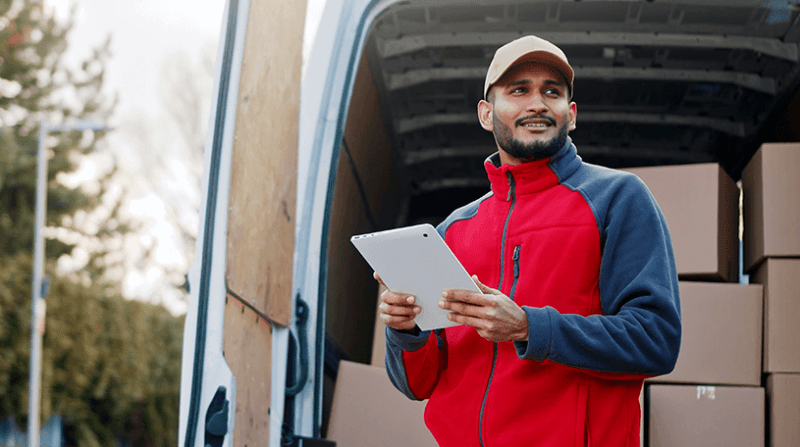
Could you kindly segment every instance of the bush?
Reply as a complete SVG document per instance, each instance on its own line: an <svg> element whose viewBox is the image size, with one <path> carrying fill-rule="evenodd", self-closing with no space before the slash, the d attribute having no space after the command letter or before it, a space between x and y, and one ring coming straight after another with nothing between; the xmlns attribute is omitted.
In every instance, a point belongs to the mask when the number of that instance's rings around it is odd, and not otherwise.
<svg viewBox="0 0 800 447"><path fill-rule="evenodd" d="M117 295L106 296L101 288L89 288L57 277L52 280L47 303L46 329L43 339L41 417L44 422L53 414L59 414L64 418L68 444L86 446L114 446L117 438L133 445L164 446L177 444L183 318L172 317L163 307L125 299ZM31 261L30 256L18 255L11 258L0 258L0 399L0 413L15 416L20 425L26 424L30 341Z"/></svg>

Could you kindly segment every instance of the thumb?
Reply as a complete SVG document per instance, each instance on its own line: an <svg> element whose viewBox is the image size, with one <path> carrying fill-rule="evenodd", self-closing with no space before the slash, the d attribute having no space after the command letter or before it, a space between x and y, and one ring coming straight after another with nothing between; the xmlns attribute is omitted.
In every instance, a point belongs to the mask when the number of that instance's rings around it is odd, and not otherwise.
<svg viewBox="0 0 800 447"><path fill-rule="evenodd" d="M377 272L373 272L373 278L381 285L388 288L380 277Z"/></svg>
<svg viewBox="0 0 800 447"><path fill-rule="evenodd" d="M472 275L472 277L471 277L477 286L478 286L482 293L487 294L501 294L501 292L500 291L489 287L485 285L478 279L477 275Z"/></svg>

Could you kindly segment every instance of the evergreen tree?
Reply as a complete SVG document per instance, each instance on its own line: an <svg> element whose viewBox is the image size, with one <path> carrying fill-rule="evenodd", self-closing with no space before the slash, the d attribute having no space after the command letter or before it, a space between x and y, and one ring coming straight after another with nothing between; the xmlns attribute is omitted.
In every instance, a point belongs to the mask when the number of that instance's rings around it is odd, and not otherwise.
<svg viewBox="0 0 800 447"><path fill-rule="evenodd" d="M61 24L48 9L44 0L0 0L0 110L0 219L0 252L10 254L30 251L33 245L35 210L38 130L41 119L52 125L79 119L106 120L114 105L101 91L105 67L110 54L108 41L77 68L66 66L63 56L67 48L67 34L72 25L70 21ZM97 136L92 131L76 132L50 132L45 141L49 158L46 226L60 226L64 216L72 216L76 210L91 208L98 204L98 200L86 196L79 188L70 189L53 180L57 173L71 173L77 168L78 154L88 154L95 150ZM69 246L56 240L46 243L48 259L54 259L70 250Z"/></svg>
<svg viewBox="0 0 800 447"><path fill-rule="evenodd" d="M182 319L175 318L162 307L123 299L114 287L106 287L101 281L104 267L103 253L95 253L87 268L89 285L53 275L54 261L73 247L55 239L46 240L46 270L53 278L47 301L46 331L43 340L41 420L45 421L54 413L64 417L67 445L114 447L120 439L132 445L164 446L177 444ZM115 104L101 93L104 73L110 53L110 40L94 51L80 67L69 67L63 62L71 21L59 22L47 8L45 0L0 0L0 417L13 416L25 428L28 409L28 372L30 345L32 261L35 210L38 125L42 119L53 125L80 119L107 120ZM89 196L79 188L70 189L56 180L56 174L75 172L81 156L94 152L99 135L87 131L50 133L46 140L49 158L46 226L67 227L79 233L84 231L71 223L77 211L90 212L100 204L103 192ZM89 236L102 241L128 229L116 219L118 202L108 212L107 222Z"/></svg>
<svg viewBox="0 0 800 447"><path fill-rule="evenodd" d="M52 414L60 414L64 420L68 446L115 446L117 439L128 441L130 445L173 446L177 444L179 392L183 318L175 318L161 306L105 295L103 291L76 284L65 278L55 277L47 301L46 331L43 340L41 421L46 421ZM30 255L21 254L13 257L0 258L0 416L14 415L21 427L26 426L28 403L28 372L30 343Z"/></svg>

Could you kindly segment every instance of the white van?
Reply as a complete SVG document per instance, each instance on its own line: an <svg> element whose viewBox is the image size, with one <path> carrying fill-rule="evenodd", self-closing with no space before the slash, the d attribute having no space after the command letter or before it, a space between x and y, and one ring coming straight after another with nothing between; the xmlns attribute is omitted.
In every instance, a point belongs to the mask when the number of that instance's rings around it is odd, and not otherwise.
<svg viewBox="0 0 800 447"><path fill-rule="evenodd" d="M488 187L481 161L495 150L492 135L479 128L476 111L486 70L496 48L522 34L537 34L563 48L575 70L575 98L578 108L577 128L571 135L583 160L612 167L718 162L734 180L763 140L798 137L798 107L800 14L785 2L754 0L525 0L328 0L304 72L301 59L305 13L304 0L228 0L217 66L215 92L205 156L204 195L196 258L190 273L191 303L185 326L180 413L180 446L231 446L334 445L324 440L338 360L371 363L377 289L369 268L348 243L352 234L424 222L437 223L453 209L482 195Z"/></svg>

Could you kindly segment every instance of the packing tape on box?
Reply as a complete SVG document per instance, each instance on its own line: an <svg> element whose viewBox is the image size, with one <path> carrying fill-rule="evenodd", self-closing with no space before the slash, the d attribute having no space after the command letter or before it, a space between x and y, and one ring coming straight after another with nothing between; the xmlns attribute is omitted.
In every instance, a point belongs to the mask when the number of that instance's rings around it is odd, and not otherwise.
<svg viewBox="0 0 800 447"><path fill-rule="evenodd" d="M703 397L709 400L715 400L715 386L697 386L697 400L699 400Z"/></svg>

